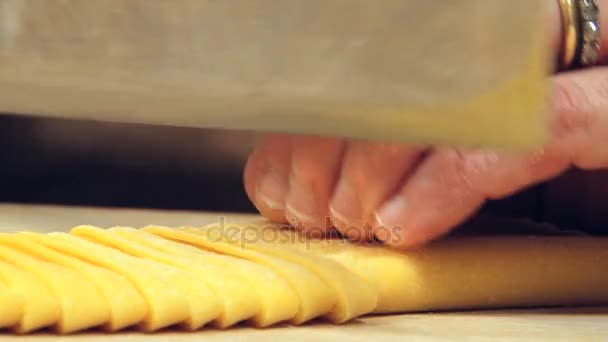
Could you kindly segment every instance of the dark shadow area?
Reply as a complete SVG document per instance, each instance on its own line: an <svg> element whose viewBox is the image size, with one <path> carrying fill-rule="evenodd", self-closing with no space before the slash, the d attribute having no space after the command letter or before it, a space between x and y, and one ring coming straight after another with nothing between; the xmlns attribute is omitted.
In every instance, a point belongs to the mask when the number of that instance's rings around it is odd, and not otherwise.
<svg viewBox="0 0 608 342"><path fill-rule="evenodd" d="M0 201L17 203L82 205L169 209L255 212L245 193L242 182L242 171L249 142L238 133L167 127L156 127L64 120L0 116ZM227 143L222 142L224 135ZM231 148L231 143L238 148Z"/></svg>
<svg viewBox="0 0 608 342"><path fill-rule="evenodd" d="M46 204L216 211L257 212L244 191L242 175L247 158L255 143L255 133L217 130L56 119L7 115L0 115L0 202ZM572 170L547 183L536 184L505 199L488 201L480 211L483 215L474 217L464 223L457 233L480 232L492 227L495 232L513 231L515 226L510 220L526 220L533 224L568 231L579 231L601 235L608 233L608 215L603 205L608 202L608 170L589 172ZM505 219L501 225L485 220L484 215Z"/></svg>

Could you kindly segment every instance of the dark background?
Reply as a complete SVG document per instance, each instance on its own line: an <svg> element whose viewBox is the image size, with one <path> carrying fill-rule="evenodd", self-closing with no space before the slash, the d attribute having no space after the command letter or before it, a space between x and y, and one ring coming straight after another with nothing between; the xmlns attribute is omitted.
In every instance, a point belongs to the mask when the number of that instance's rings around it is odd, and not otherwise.
<svg viewBox="0 0 608 342"><path fill-rule="evenodd" d="M247 154L253 145L251 134L183 128L93 122L16 116L6 114L0 116L0 202L118 206L148 208L254 212L254 208L247 198L242 185L242 172Z"/></svg>
<svg viewBox="0 0 608 342"><path fill-rule="evenodd" d="M256 134L243 132L53 119L2 114L0 118L0 202L40 204L50 204L238 212L257 212L245 194L242 179L242 172L248 155L255 144ZM605 205L608 201L608 171L585 172L571 170L549 184L539 184L504 200L491 201L481 210L494 216L527 218L556 225L561 228L583 230L594 233L608 233L608 216Z"/></svg>

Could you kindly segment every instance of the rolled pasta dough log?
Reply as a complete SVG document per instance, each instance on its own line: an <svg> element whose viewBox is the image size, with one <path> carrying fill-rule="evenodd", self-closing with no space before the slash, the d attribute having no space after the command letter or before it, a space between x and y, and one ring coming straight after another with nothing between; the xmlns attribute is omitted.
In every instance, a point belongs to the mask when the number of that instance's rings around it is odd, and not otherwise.
<svg viewBox="0 0 608 342"><path fill-rule="evenodd" d="M274 225L275 229L280 229L283 233L278 235L283 245L336 261L373 283L379 289L379 302L374 313L397 313L423 311L571 305L591 305L608 303L608 276L603 270L608 269L608 238L575 236L507 236L467 236L446 238L419 249L411 251L393 250L377 244L357 244L338 238L316 239L307 238L295 230ZM249 229L263 229L270 231L271 223L257 222L248 226Z"/></svg>

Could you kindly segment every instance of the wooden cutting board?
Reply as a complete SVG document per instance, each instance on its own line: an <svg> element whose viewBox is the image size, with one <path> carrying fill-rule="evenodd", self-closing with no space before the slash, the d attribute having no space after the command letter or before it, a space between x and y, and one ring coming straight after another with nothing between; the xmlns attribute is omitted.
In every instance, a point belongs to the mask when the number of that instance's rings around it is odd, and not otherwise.
<svg viewBox="0 0 608 342"><path fill-rule="evenodd" d="M175 332L171 331L149 335L132 332L109 335L98 333L88 333L70 336L57 336L43 333L22 337L19 341L143 341L176 341L181 340L230 341L241 339L256 341L282 340L303 341L318 339L333 341L343 341L347 339L358 341L367 341L371 338L416 341L475 340L491 340L604 341L608 341L608 308L560 308L553 309L486 311L399 315L366 317L342 326L317 323L299 327L283 326L262 330L245 327L241 327L224 331L208 330L192 333ZM115 225L143 226L148 224L169 225L202 225L216 222L221 219L232 222L254 220L260 217L233 213L216 213L103 208L19 205L0 204L0 232L20 230L39 231L65 231L78 224L89 224L104 227ZM14 336L0 334L0 341L14 341Z"/></svg>

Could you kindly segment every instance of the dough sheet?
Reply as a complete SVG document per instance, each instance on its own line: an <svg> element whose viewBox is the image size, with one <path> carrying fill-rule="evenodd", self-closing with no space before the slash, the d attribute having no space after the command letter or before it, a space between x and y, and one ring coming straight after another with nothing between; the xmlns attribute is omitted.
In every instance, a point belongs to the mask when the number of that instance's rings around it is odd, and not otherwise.
<svg viewBox="0 0 608 342"><path fill-rule="evenodd" d="M36 233L24 231L0 234L0 334L27 334L45 330L60 334L70 334L92 329L114 334L127 329L150 333L170 328L191 331L205 329L228 329L244 324L262 328L279 324L302 325L314 321L323 321L329 324L343 324L367 315L434 311L608 304L608 238L581 236L522 235L456 236L443 239L417 250L399 251L374 243L354 243L338 237L308 237L292 229L262 221L247 223L184 227L149 226L141 227L101 227L82 225L65 232Z"/></svg>

